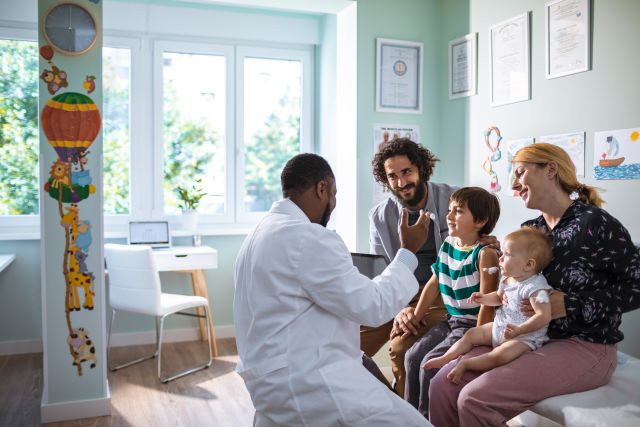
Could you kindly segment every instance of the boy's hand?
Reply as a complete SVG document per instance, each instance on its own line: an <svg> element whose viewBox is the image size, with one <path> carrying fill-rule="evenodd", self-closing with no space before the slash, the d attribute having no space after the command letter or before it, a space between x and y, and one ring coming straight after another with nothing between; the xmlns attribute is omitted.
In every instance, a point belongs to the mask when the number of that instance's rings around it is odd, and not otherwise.
<svg viewBox="0 0 640 427"><path fill-rule="evenodd" d="M420 215L416 223L410 227L408 224L408 210L403 207L400 229L400 237L401 247L409 250L415 253L426 243L429 233L429 227L430 219L427 213L422 210L420 211Z"/></svg>
<svg viewBox="0 0 640 427"><path fill-rule="evenodd" d="M512 339L520 335L519 329L520 329L518 325L508 324L507 324L505 328L504 334L503 334L505 339Z"/></svg>

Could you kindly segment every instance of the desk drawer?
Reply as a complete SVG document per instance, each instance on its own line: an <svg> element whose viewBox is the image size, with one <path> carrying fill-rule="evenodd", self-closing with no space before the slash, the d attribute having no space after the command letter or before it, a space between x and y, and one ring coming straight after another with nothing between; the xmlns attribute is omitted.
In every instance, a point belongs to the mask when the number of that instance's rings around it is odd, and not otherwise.
<svg viewBox="0 0 640 427"><path fill-rule="evenodd" d="M182 251L178 249L174 249L165 252L159 251L154 251L154 256L158 270L159 271L201 270L217 268L217 251L213 250L194 251L191 247L189 250Z"/></svg>

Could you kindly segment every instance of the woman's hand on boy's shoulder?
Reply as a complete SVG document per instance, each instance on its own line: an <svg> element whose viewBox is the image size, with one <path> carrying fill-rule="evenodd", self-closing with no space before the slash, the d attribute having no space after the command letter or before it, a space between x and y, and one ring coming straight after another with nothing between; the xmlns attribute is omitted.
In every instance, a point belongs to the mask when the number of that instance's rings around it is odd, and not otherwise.
<svg viewBox="0 0 640 427"><path fill-rule="evenodd" d="M479 243L483 245L494 249L499 253L501 252L500 247L500 243L496 236L490 235L482 235L479 240Z"/></svg>

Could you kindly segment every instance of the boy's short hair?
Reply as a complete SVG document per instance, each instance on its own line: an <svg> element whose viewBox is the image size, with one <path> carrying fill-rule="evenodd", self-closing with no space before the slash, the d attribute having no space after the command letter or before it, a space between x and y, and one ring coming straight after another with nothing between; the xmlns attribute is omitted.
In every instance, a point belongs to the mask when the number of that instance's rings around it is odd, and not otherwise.
<svg viewBox="0 0 640 427"><path fill-rule="evenodd" d="M488 234L492 231L500 216L500 205L498 199L495 195L480 187L464 187L459 189L451 195L450 200L455 202L467 208L471 213L475 222L480 222L486 220L486 224L479 231L480 235Z"/></svg>
<svg viewBox="0 0 640 427"><path fill-rule="evenodd" d="M536 269L538 273L548 266L553 256L552 245L552 241L548 234L541 230L533 227L525 227L508 234L505 238L505 240L515 240L526 253L527 257L533 258L536 262Z"/></svg>

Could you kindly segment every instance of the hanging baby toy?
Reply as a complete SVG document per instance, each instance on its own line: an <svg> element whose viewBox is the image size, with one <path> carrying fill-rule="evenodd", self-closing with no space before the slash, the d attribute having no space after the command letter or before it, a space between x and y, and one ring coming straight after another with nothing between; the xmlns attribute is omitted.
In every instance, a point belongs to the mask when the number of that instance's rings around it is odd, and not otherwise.
<svg viewBox="0 0 640 427"><path fill-rule="evenodd" d="M481 166L486 173L491 177L490 186L490 192L500 192L501 186L499 185L497 173L493 169L492 163L500 160L501 156L500 145L502 138L499 128L495 126L490 126L484 133L484 138L485 144L491 152L491 155L486 157ZM496 136L496 142L494 147L491 143L490 137L493 132Z"/></svg>

